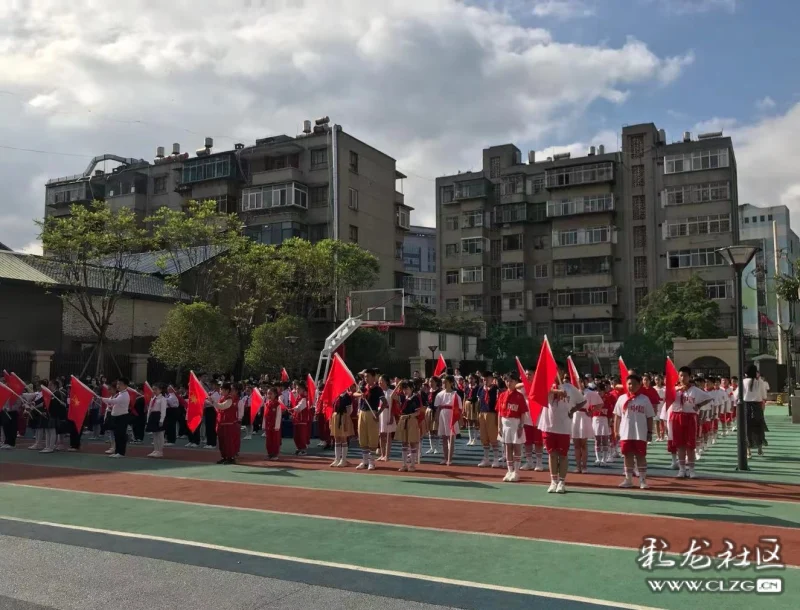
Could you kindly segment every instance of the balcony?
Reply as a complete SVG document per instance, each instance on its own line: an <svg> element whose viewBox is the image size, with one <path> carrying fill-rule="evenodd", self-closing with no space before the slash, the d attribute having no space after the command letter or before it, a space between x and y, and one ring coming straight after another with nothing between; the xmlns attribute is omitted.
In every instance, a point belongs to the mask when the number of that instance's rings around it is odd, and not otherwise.
<svg viewBox="0 0 800 610"><path fill-rule="evenodd" d="M272 184L280 184L290 182L297 182L301 183L305 180L303 171L295 167L285 167L285 168L254 172L252 174L250 184L253 186Z"/></svg>
<svg viewBox="0 0 800 610"><path fill-rule="evenodd" d="M396 208L396 227L406 231L410 230L410 210L405 206L399 206L399 204Z"/></svg>
<svg viewBox="0 0 800 610"><path fill-rule="evenodd" d="M615 203L613 194L602 194L596 195L556 200L547 201L547 216L551 218L556 217L595 213L609 212L615 210Z"/></svg>
<svg viewBox="0 0 800 610"><path fill-rule="evenodd" d="M296 183L266 185L242 190L241 212L266 212L272 210L302 209L306 210L308 206L308 192L306 186Z"/></svg>
<svg viewBox="0 0 800 610"><path fill-rule="evenodd" d="M597 227L585 228L557 231L553 231L552 236L552 244L554 248L561 247L616 243L616 227L610 226L599 226Z"/></svg>
<svg viewBox="0 0 800 610"><path fill-rule="evenodd" d="M453 200L466 200L470 199L483 198L487 197L491 189L491 183L485 179L474 180L456 183L454 189Z"/></svg>
<svg viewBox="0 0 800 610"><path fill-rule="evenodd" d="M602 162L591 164L561 167L557 167L546 171L545 180L546 189L564 188L581 185L606 182L612 182L614 179L614 162Z"/></svg>

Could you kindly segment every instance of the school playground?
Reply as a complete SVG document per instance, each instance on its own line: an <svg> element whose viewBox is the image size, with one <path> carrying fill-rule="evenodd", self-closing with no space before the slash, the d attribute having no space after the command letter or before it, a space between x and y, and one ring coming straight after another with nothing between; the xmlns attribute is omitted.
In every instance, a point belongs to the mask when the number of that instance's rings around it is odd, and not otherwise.
<svg viewBox="0 0 800 610"><path fill-rule="evenodd" d="M238 465L218 466L216 450L167 448L165 460L147 459L150 446L129 446L125 460L107 459L103 442L86 442L81 452L44 455L21 446L15 451L0 452L0 540L61 545L89 553L99 551L265 578L396 601L398 608L593 608L608 607L684 609L718 604L727 610L762 608L800 608L800 425L792 425L785 406L770 405L767 410L769 444L763 457L753 456L749 472L737 472L735 437L722 438L698 463L699 479L676 481L663 442L649 445L649 490L620 489L621 459L610 469L591 468L588 475L569 474L565 495L547 494L548 472L523 472L522 483L502 483L505 470L477 469L483 451L458 442L455 467L438 466L438 457L426 456L416 473L397 473L398 462L379 463L375 472L355 471L356 451L351 449L349 469L330 469L331 453L313 449L307 457L294 457L292 442L286 439L279 463L263 460L263 438L244 441ZM682 555L694 541L708 540L715 556L729 540L740 557L741 548L773 550L762 538L778 538L782 570L764 559L762 569L741 567L720 566L703 569L701 558ZM748 590L758 578L766 591L690 592L685 588L716 585L686 584L681 591L654 592L648 580L725 580L723 586ZM30 584L1 592L25 608L63 607L42 599L41 582L70 574L67 565L62 573L36 576ZM670 545L662 560L677 562L673 567L642 568L644 539L653 537ZM280 607L317 607L314 601L287 598ZM341 600L324 607L356 607Z"/></svg>

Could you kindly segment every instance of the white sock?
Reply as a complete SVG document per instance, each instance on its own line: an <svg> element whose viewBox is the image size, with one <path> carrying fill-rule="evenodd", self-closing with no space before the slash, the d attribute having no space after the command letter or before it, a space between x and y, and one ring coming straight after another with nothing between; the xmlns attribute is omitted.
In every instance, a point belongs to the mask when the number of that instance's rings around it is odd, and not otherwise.
<svg viewBox="0 0 800 610"><path fill-rule="evenodd" d="M409 451L404 448L401 450L402 462L403 467L407 467L408 461Z"/></svg>
<svg viewBox="0 0 800 610"><path fill-rule="evenodd" d="M596 461L600 461L601 459L600 452L600 448L599 443L596 442L595 445L595 449Z"/></svg>
<svg viewBox="0 0 800 610"><path fill-rule="evenodd" d="M485 447L483 448L484 460L487 461L489 460L489 447Z"/></svg>

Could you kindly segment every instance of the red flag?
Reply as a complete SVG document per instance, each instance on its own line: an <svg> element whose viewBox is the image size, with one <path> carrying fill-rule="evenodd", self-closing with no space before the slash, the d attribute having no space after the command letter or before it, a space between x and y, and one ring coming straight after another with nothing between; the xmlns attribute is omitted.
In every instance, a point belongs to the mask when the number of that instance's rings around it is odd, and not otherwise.
<svg viewBox="0 0 800 610"><path fill-rule="evenodd" d="M580 377L578 373L577 369L570 355L567 360L570 383L577 388L580 389Z"/></svg>
<svg viewBox="0 0 800 610"><path fill-rule="evenodd" d="M462 405L460 396L456 392L454 399L451 422L451 432L455 434L455 426L459 423L462 413Z"/></svg>
<svg viewBox="0 0 800 610"><path fill-rule="evenodd" d="M665 401L667 408L671 407L676 399L676 387L678 383L678 373L672 360L667 356L665 368Z"/></svg>
<svg viewBox="0 0 800 610"><path fill-rule="evenodd" d="M88 410L93 400L96 396L94 392L73 375L71 378L69 397L68 419L74 423L77 430L81 430Z"/></svg>
<svg viewBox="0 0 800 610"><path fill-rule="evenodd" d="M101 398L109 398L112 396L110 387L106 384L101 385Z"/></svg>
<svg viewBox="0 0 800 610"><path fill-rule="evenodd" d="M2 409L12 396L20 397L16 393L4 383L0 383L0 409Z"/></svg>
<svg viewBox="0 0 800 610"><path fill-rule="evenodd" d="M355 379L345 363L338 354L334 354L334 358L320 397L321 402L327 406L329 404L331 409L336 399L353 385L355 384Z"/></svg>
<svg viewBox="0 0 800 610"><path fill-rule="evenodd" d="M445 373L447 369L447 365L445 360L442 354L440 353L439 357L436 364L433 374L434 377L438 377L444 373Z"/></svg>
<svg viewBox="0 0 800 610"><path fill-rule="evenodd" d="M623 357L619 357L618 362L619 366L619 370L621 381L624 386L628 376L628 370L622 358Z"/></svg>
<svg viewBox="0 0 800 610"><path fill-rule="evenodd" d="M307 376L308 402L309 408L315 407L316 403L317 393L317 389L313 379L309 373Z"/></svg>
<svg viewBox="0 0 800 610"><path fill-rule="evenodd" d="M186 417L188 428L194 433L202 421L204 405L209 395L200 381L192 371L189 378L189 395L187 412Z"/></svg>
<svg viewBox="0 0 800 610"><path fill-rule="evenodd" d="M154 395L153 390L148 381L146 381L143 386L143 394L146 407L149 406L150 402Z"/></svg>
<svg viewBox="0 0 800 610"><path fill-rule="evenodd" d="M8 388L12 390L15 394L20 395L26 391L26 384L14 373L9 373L4 370L3 373L4 381Z"/></svg>
<svg viewBox="0 0 800 610"><path fill-rule="evenodd" d="M526 371L520 361L518 357L515 357L519 376L520 376L520 381L524 384L525 394L527 397L530 393L531 385L532 382L528 379Z"/></svg>
<svg viewBox="0 0 800 610"><path fill-rule="evenodd" d="M51 402L54 397L53 393L47 386L41 385L42 399L45 406L45 410L49 412Z"/></svg>
<svg viewBox="0 0 800 610"><path fill-rule="evenodd" d="M264 403L264 397L256 387L252 390L250 401L250 407L251 425L253 425L255 421L258 412Z"/></svg>
<svg viewBox="0 0 800 610"><path fill-rule="evenodd" d="M139 416L139 412L135 405L137 398L142 395L132 388L128 387L127 392L130 398L129 411L131 413L135 416Z"/></svg>
<svg viewBox="0 0 800 610"><path fill-rule="evenodd" d="M550 347L548 339L545 335L531 386L529 397L531 419L535 426L537 422L542 409L548 405L548 401L549 395L552 385L558 374L558 369Z"/></svg>
<svg viewBox="0 0 800 610"><path fill-rule="evenodd" d="M289 377L288 373L284 366L281 370L281 381L283 382L287 382L289 381Z"/></svg>

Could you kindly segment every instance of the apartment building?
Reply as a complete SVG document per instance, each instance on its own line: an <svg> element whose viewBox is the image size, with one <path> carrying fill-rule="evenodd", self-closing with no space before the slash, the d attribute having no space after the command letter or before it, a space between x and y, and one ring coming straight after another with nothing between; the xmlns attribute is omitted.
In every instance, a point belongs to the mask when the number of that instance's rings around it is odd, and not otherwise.
<svg viewBox="0 0 800 610"><path fill-rule="evenodd" d="M130 207L143 219L162 205L181 210L188 200L215 200L221 212L239 213L246 227L246 234L258 242L277 245L294 236L314 241L333 238L357 243L378 257L381 264L380 278L375 288L398 288L404 286L403 243L410 226L411 207L406 205L402 191L403 174L397 171L394 159L344 131L340 125L331 126L327 117L313 124L305 120L303 133L294 137L281 135L257 139L253 145L237 143L232 150L214 150L211 137L193 156L180 153L180 145L173 145L173 154L166 156L163 147L158 147L155 161L107 155L97 156L82 174L49 180L46 186L45 215L66 215L72 203L87 203L93 199L106 200L113 208ZM106 160L119 164L110 172L94 169Z"/></svg>
<svg viewBox="0 0 800 610"><path fill-rule="evenodd" d="M404 284L406 304L411 305L417 304L436 309L437 305L436 241L436 229L431 227L416 226L412 225L406 234L403 245L403 260L405 273Z"/></svg>
<svg viewBox="0 0 800 610"><path fill-rule="evenodd" d="M696 272L707 282L709 294L720 302L724 327L734 330L733 273L714 250L737 241L737 201L735 161L731 141L720 133L704 134L693 140L687 132L679 142L668 143L664 131L651 123L624 127L621 152L606 153L603 146L589 148L586 156L573 158L567 153L540 160L532 150L523 164L519 148L509 144L484 149L481 171L462 173L436 179L436 197L440 312L455 312L508 326L517 335L548 336L579 352L589 345L597 357L610 359L625 336L633 330L637 311L647 294L666 282L685 280Z"/></svg>

